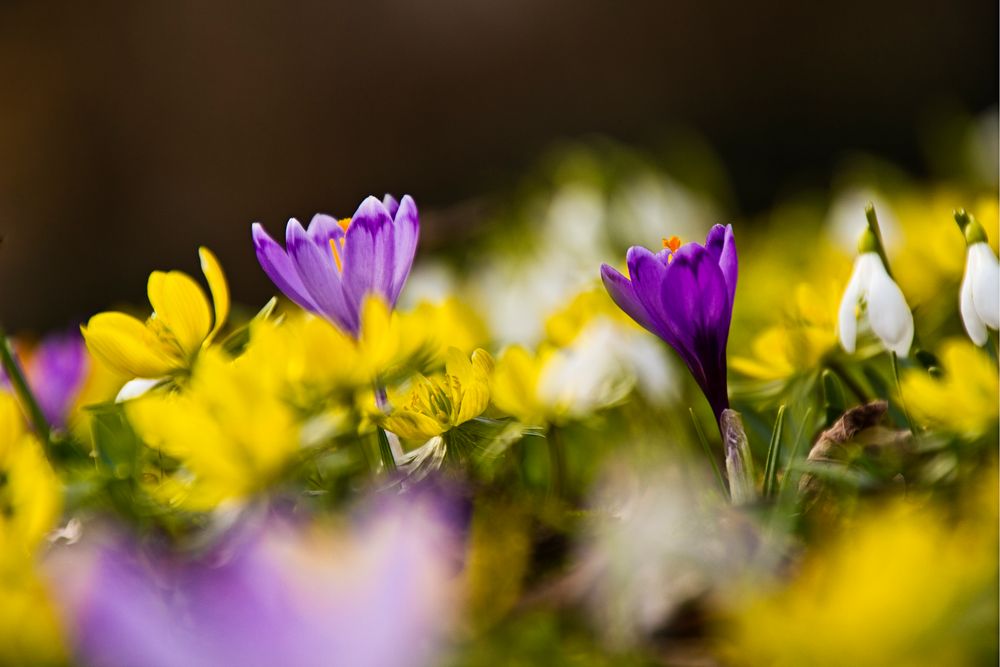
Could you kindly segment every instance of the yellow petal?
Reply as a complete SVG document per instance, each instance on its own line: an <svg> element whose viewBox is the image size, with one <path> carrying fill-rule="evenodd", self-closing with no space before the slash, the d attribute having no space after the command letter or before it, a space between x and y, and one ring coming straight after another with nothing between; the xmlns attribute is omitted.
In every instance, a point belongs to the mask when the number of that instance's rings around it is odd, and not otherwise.
<svg viewBox="0 0 1000 667"><path fill-rule="evenodd" d="M536 399L539 370L538 360L534 358L521 346L512 346L506 350L497 363L492 382L492 396L494 403L498 408L525 423L540 425L544 418Z"/></svg>
<svg viewBox="0 0 1000 667"><path fill-rule="evenodd" d="M230 306L230 296L227 282L219 262L215 255L207 247L199 247L199 253L202 271L208 283L214 305L214 324L205 342L210 342L225 323L228 317Z"/></svg>
<svg viewBox="0 0 1000 667"><path fill-rule="evenodd" d="M196 352L208 335L211 324L210 305L201 287L190 276L178 271L163 272L155 271L149 277L147 292L156 317L176 338L185 355L189 356Z"/></svg>
<svg viewBox="0 0 1000 667"><path fill-rule="evenodd" d="M6 392L0 392L0 468L6 468L10 456L25 430L24 423L24 417L14 396Z"/></svg>
<svg viewBox="0 0 1000 667"><path fill-rule="evenodd" d="M490 399L489 381L494 365L492 357L482 349L478 349L473 352L471 364L456 348L451 348L447 354L446 373L451 377L457 377L460 381L458 387L458 395L453 397L453 408L452 423L456 426L480 415L488 406Z"/></svg>
<svg viewBox="0 0 1000 667"><path fill-rule="evenodd" d="M88 348L92 354L118 373L128 377L154 378L163 376L173 368L176 364L165 352L161 343L153 333L141 322L135 318L120 312L106 312L93 316L81 330Z"/></svg>
<svg viewBox="0 0 1000 667"><path fill-rule="evenodd" d="M430 416L407 410L397 410L384 421L384 427L401 438L408 440L425 441L442 433L446 427Z"/></svg>

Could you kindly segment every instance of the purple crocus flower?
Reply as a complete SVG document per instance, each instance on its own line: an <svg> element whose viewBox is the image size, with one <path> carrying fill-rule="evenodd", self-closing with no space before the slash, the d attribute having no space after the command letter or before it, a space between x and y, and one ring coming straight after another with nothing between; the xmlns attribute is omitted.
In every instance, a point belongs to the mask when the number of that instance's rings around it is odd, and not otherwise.
<svg viewBox="0 0 1000 667"><path fill-rule="evenodd" d="M626 259L631 280L606 264L600 270L605 287L616 304L639 324L665 341L680 355L708 400L718 422L723 411L729 407L726 372L726 350L738 273L737 253L731 226L715 225L708 234L705 245L689 243L682 246L676 237L664 241L664 249L656 253L639 246L630 247Z"/></svg>
<svg viewBox="0 0 1000 667"><path fill-rule="evenodd" d="M70 411L84 384L90 368L90 361L84 341L77 330L68 332L50 334L43 338L38 345L22 356L25 378L47 421L52 427L61 429L66 427ZM5 372L0 368L0 386L5 387L10 384Z"/></svg>
<svg viewBox="0 0 1000 667"><path fill-rule="evenodd" d="M197 556L137 545L121 537L61 547L48 559L47 567L74 651L83 664L111 667L208 667L218 665L314 667L427 667L434 664L450 620L456 591L455 558L461 547L449 518L429 502L379 503L345 534L323 525L295 526L271 518L263 526L240 525L212 549Z"/></svg>
<svg viewBox="0 0 1000 667"><path fill-rule="evenodd" d="M339 221L328 215L316 214L306 230L294 217L286 226L286 245L284 249L270 237L259 223L253 223L252 234L258 259L266 274L285 295L302 307L327 319L343 330L356 336L360 327L359 313L365 297L372 293L394 306L410 271L418 242L419 222L417 207L409 195L398 202L387 194L383 201L370 196L362 202L352 218Z"/></svg>

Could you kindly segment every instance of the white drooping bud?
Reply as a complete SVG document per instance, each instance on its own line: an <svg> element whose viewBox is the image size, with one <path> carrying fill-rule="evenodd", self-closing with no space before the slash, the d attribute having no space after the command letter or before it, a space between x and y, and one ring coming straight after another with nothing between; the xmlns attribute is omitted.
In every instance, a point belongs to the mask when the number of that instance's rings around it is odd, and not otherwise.
<svg viewBox="0 0 1000 667"><path fill-rule="evenodd" d="M858 309L862 307L872 331L881 341L885 347L903 358L907 355L911 346L914 333L913 318L902 291L889 275L876 249L874 236L867 230L859 245L859 253L840 305L838 321L840 342L847 352L853 353L856 348Z"/></svg>
<svg viewBox="0 0 1000 667"><path fill-rule="evenodd" d="M988 329L1000 329L1000 263L987 242L986 235L980 224L972 219L964 230L968 245L965 272L960 289L960 310L965 328L971 340L978 346L985 344L988 338Z"/></svg>

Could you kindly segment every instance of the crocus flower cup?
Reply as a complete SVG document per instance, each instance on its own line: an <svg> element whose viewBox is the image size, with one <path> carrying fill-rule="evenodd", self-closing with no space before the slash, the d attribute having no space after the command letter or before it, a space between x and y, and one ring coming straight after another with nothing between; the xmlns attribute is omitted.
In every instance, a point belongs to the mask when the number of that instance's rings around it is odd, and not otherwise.
<svg viewBox="0 0 1000 667"><path fill-rule="evenodd" d="M328 215L316 214L306 229L294 218L287 223L285 249L272 239L258 222L252 225L252 234L258 260L266 274L287 297L308 311L318 314L353 336L357 336L360 325L360 313L365 297L374 294L394 306L410 271L418 242L419 222L417 206L408 194L398 202L388 194L382 202L371 196L362 202L352 218L339 221Z"/></svg>
<svg viewBox="0 0 1000 667"><path fill-rule="evenodd" d="M718 421L729 406L726 373L726 351L737 279L738 263L732 227L717 225L710 230L704 246L697 243L680 244L676 237L664 241L664 249L655 253L641 246L634 246L626 253L629 279L605 263L601 271L604 284L614 302L639 324L665 341L680 355L708 400Z"/></svg>

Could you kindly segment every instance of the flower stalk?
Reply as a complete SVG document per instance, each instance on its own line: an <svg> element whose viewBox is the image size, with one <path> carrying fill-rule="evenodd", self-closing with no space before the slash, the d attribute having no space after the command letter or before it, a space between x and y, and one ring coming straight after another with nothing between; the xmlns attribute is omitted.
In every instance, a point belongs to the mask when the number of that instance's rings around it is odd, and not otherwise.
<svg viewBox="0 0 1000 667"><path fill-rule="evenodd" d="M722 411L720 422L720 429L722 433L726 465L732 505L745 505L754 502L757 498L757 492L755 486L755 476L753 462L748 440L740 414L734 410L728 408Z"/></svg>
<svg viewBox="0 0 1000 667"><path fill-rule="evenodd" d="M17 360L10 341L2 327L0 327L0 363L11 383L17 396L28 412L33 425L40 439L44 442L47 454L51 456L54 445L52 437L52 429L26 379L24 372Z"/></svg>

